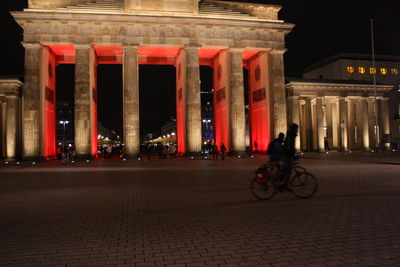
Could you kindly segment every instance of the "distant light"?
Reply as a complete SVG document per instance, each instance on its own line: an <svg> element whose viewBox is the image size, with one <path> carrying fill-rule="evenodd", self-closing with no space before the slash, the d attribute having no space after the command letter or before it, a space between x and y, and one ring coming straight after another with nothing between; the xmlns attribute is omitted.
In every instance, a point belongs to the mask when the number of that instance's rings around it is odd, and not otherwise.
<svg viewBox="0 0 400 267"><path fill-rule="evenodd" d="M194 159L194 157L191 157L191 159Z"/></svg>
<svg viewBox="0 0 400 267"><path fill-rule="evenodd" d="M396 150L394 149L392 149L392 152L396 152Z"/></svg>
<svg viewBox="0 0 400 267"><path fill-rule="evenodd" d="M36 165L36 162L32 162L32 165Z"/></svg>
<svg viewBox="0 0 400 267"><path fill-rule="evenodd" d="M350 151L349 149L349 153L352 153L351 149Z"/></svg>
<svg viewBox="0 0 400 267"><path fill-rule="evenodd" d="M370 151L373 153L376 151L372 150Z"/></svg>
<svg viewBox="0 0 400 267"><path fill-rule="evenodd" d="M20 162L16 162L17 165L20 165Z"/></svg>
<svg viewBox="0 0 400 267"><path fill-rule="evenodd" d="M67 145L70 147L72 147L72 144Z"/></svg>
<svg viewBox="0 0 400 267"><path fill-rule="evenodd" d="M241 158L240 154L239 156L236 157Z"/></svg>
<svg viewBox="0 0 400 267"><path fill-rule="evenodd" d="M326 151L326 154L329 154L329 151Z"/></svg>
<svg viewBox="0 0 400 267"><path fill-rule="evenodd" d="M91 160L86 160L87 163L91 162L89 161Z"/></svg>
<svg viewBox="0 0 400 267"><path fill-rule="evenodd" d="M203 123L206 123L206 120L203 120Z"/></svg>
<svg viewBox="0 0 400 267"><path fill-rule="evenodd" d="M126 161L126 158L124 158L123 161Z"/></svg>
<svg viewBox="0 0 400 267"><path fill-rule="evenodd" d="M207 159L207 156L203 157L206 159Z"/></svg>
<svg viewBox="0 0 400 267"><path fill-rule="evenodd" d="M139 156L138 160L140 161L141 159Z"/></svg>
<svg viewBox="0 0 400 267"><path fill-rule="evenodd" d="M208 123L211 123L211 120L208 120Z"/></svg>
<svg viewBox="0 0 400 267"><path fill-rule="evenodd" d="M71 163L74 163L76 161L71 161Z"/></svg>
<svg viewBox="0 0 400 267"><path fill-rule="evenodd" d="M174 132L170 134L173 136L175 136L177 134Z"/></svg>
<svg viewBox="0 0 400 267"><path fill-rule="evenodd" d="M8 163L6 160L5 164L7 165Z"/></svg>
<svg viewBox="0 0 400 267"><path fill-rule="evenodd" d="M252 156L251 154L251 158L254 158L253 154Z"/></svg>

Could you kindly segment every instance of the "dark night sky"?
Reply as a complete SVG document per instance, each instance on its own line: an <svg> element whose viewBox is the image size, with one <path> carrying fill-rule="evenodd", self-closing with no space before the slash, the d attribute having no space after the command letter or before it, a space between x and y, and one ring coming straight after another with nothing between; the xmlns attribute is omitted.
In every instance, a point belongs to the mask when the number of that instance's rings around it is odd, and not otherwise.
<svg viewBox="0 0 400 267"><path fill-rule="evenodd" d="M286 37L288 51L285 56L286 72L287 77L300 77L304 68L320 60L339 52L370 53L370 37L369 18L375 18L376 54L400 55L400 21L397 14L400 7L400 1L391 0L369 1L350 0L344 1L340 0L334 1L322 0L318 1L298 0L249 0L244 2L251 2L283 5L283 9L279 17L287 22L296 24L295 30ZM175 76L173 68L143 66L141 70L141 101L153 103L153 108L141 107L141 116L145 114L145 121L154 123L142 123L142 128L147 130L158 129L160 123L168 119L174 112L174 80ZM2 36L0 59L2 63L0 67L0 75L23 75L23 50L20 44L22 37L22 32L9 14L9 10L21 10L28 5L26 0L15 0L11 1L1 1L1 7L0 21ZM103 81L99 80L99 90L101 86L109 91L99 96L99 105L107 105L121 102L117 99L119 94L114 92L122 82L111 75ZM99 114L99 120L104 121L106 125L112 128L120 128L111 124L119 125L122 110L117 108L107 112ZM202 78L205 86L209 84L210 73L202 70ZM114 67L113 73L119 73L118 67ZM109 88L110 81L112 81L113 88Z"/></svg>

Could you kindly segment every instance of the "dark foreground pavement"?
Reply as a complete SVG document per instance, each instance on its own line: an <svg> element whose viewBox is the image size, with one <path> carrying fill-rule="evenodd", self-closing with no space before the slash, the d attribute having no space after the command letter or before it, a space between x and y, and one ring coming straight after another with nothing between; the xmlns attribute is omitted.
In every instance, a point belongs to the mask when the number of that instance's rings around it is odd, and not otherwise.
<svg viewBox="0 0 400 267"><path fill-rule="evenodd" d="M272 201L260 202L253 198L249 190L249 183L254 170L262 159L229 159L225 161L185 160L80 163L72 167L63 167L56 163L41 164L34 166L4 166L0 168L0 266L356 266L400 266L400 160L398 155L384 156L364 156L314 155L302 160L302 164L317 176L321 185L315 198L307 200L297 199L289 193L279 194Z"/></svg>

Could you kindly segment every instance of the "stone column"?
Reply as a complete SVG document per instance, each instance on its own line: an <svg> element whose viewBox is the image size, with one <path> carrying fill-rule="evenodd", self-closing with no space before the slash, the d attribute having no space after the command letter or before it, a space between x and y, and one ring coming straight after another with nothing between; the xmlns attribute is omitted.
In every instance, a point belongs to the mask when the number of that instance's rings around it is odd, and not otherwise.
<svg viewBox="0 0 400 267"><path fill-rule="evenodd" d="M366 151L367 150L370 148L370 139L369 128L368 109L368 104L367 99L364 98L360 100L362 116L362 131L363 143L363 147Z"/></svg>
<svg viewBox="0 0 400 267"><path fill-rule="evenodd" d="M238 153L244 152L246 149L245 143L246 141L246 131L244 99L243 69L242 50L238 49L230 49L229 52L230 74L230 83L229 81L230 89L230 105L231 109L230 120L230 124L232 143L232 151Z"/></svg>
<svg viewBox="0 0 400 267"><path fill-rule="evenodd" d="M140 152L140 136L139 105L139 85L138 62L138 48L135 46L124 46L123 85L123 127L125 148L127 156L137 156Z"/></svg>
<svg viewBox="0 0 400 267"><path fill-rule="evenodd" d="M313 147L313 136L312 117L312 109L311 98L307 98L305 101L305 111L306 119L305 117L306 122L306 126L307 138L306 137L307 143L307 151L311 151Z"/></svg>
<svg viewBox="0 0 400 267"><path fill-rule="evenodd" d="M390 133L389 113L389 110L388 99L383 98L385 99L381 99L381 113L382 119L381 117L382 125L382 131L384 135L389 135ZM386 149L390 149L390 143L386 143L386 142L383 144ZM383 141L385 141L384 139Z"/></svg>
<svg viewBox="0 0 400 267"><path fill-rule="evenodd" d="M17 141L18 131L17 133L18 127L18 121L19 100L17 96L11 96L6 98L7 104L7 122L6 137L7 141L6 148L6 159L8 160L12 160L16 159L17 153Z"/></svg>
<svg viewBox="0 0 400 267"><path fill-rule="evenodd" d="M272 86L271 87L272 94L273 112L273 123L274 127L273 136L277 136L280 132L287 133L287 115L286 98L285 83L284 64L284 60L283 56L285 51L277 51L275 50L270 53L270 57L271 67L272 72L270 77Z"/></svg>
<svg viewBox="0 0 400 267"><path fill-rule="evenodd" d="M345 98L339 98L338 102L339 112L339 117L340 133L340 137L341 147L344 151L348 150L348 143L347 126L348 128L347 121L347 104Z"/></svg>
<svg viewBox="0 0 400 267"><path fill-rule="evenodd" d="M355 113L356 111L354 107L354 100L350 99L348 101L348 111L347 109L348 122L347 127L348 131L348 141L349 149L355 149Z"/></svg>
<svg viewBox="0 0 400 267"><path fill-rule="evenodd" d="M323 102L323 98L321 97L317 97L316 100L316 109L317 123L316 128L317 126L318 150L318 151L323 152L325 151L324 140L325 135L324 134L324 130L323 125L324 119Z"/></svg>
<svg viewBox="0 0 400 267"><path fill-rule="evenodd" d="M0 134L1 140L1 149L0 154L1 152L0 158L7 158L7 104L4 99L3 101L0 101L1 116L0 120L1 124L1 130Z"/></svg>
<svg viewBox="0 0 400 267"><path fill-rule="evenodd" d="M296 142L295 147L297 151L300 151L301 149L301 127L305 127L302 125L300 125L300 110L299 97L297 96L292 96L291 99L291 123L293 123L299 125L299 129L297 139L296 137Z"/></svg>
<svg viewBox="0 0 400 267"><path fill-rule="evenodd" d="M370 147L372 148L376 148L378 144L377 143L377 138L376 138L378 134L376 127L375 118L375 112L377 112L375 101L373 98L369 98L368 101L368 119L369 129L370 143Z"/></svg>
<svg viewBox="0 0 400 267"><path fill-rule="evenodd" d="M87 158L91 156L92 149L91 145L92 141L91 130L92 132L92 116L91 111L92 92L91 75L93 75L93 57L90 45L76 45L75 81L75 147L77 156Z"/></svg>
<svg viewBox="0 0 400 267"><path fill-rule="evenodd" d="M41 124L40 120L41 114L40 88L41 62L42 61L41 54L41 50L42 48L40 44L35 44L23 43L25 50L25 81L22 92L22 155L24 159L40 158L40 134Z"/></svg>
<svg viewBox="0 0 400 267"><path fill-rule="evenodd" d="M201 91L200 86L199 53L199 49L196 47L188 47L185 49L186 81L185 85L186 89L186 121L187 143L187 152L194 154L201 153L202 143L201 113L201 100L200 95Z"/></svg>

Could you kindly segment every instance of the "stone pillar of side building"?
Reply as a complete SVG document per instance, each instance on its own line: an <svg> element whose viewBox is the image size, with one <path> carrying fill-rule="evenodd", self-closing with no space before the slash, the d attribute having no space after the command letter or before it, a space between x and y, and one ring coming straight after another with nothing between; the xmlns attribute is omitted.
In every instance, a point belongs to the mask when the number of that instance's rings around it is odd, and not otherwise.
<svg viewBox="0 0 400 267"><path fill-rule="evenodd" d="M368 102L366 98L362 98L360 101L362 116L362 135L363 145L363 149L368 150L370 149L370 139L369 128L368 109Z"/></svg>
<svg viewBox="0 0 400 267"><path fill-rule="evenodd" d="M311 98L307 98L305 101L305 111L306 119L305 117L306 125L306 130L307 136L306 141L307 139L307 146L306 144L307 150L308 151L312 151L313 145L313 129L312 124L313 126L312 119L312 109Z"/></svg>
<svg viewBox="0 0 400 267"><path fill-rule="evenodd" d="M124 60L123 63L123 128L125 149L127 157L136 157L140 152L140 136L139 105L139 89L138 58L138 50L137 46L125 46L123 53Z"/></svg>
<svg viewBox="0 0 400 267"><path fill-rule="evenodd" d="M7 157L6 155L7 153L7 104L5 100L5 98L1 99L0 100L0 125L1 149L0 154L1 152L0 158L3 159Z"/></svg>
<svg viewBox="0 0 400 267"><path fill-rule="evenodd" d="M317 97L316 100L316 109L317 123L316 128L317 126L317 137L318 151L320 152L324 152L325 150L324 138L325 136L323 125L324 120L323 101L323 97Z"/></svg>
<svg viewBox="0 0 400 267"><path fill-rule="evenodd" d="M202 149L202 139L201 116L201 99L199 59L199 47L187 47L184 49L185 57L185 71L182 73L186 74L185 84L186 96L186 131L187 149L187 153L192 154L200 154Z"/></svg>
<svg viewBox="0 0 400 267"><path fill-rule="evenodd" d="M349 149L354 149L356 148L355 137L355 111L356 113L355 107L355 103L353 99L348 99L347 103L348 105L347 115L348 117L347 129L348 137L348 143Z"/></svg>
<svg viewBox="0 0 400 267"><path fill-rule="evenodd" d="M381 117L382 125L382 132L384 136L382 136L382 142L384 142L383 146L387 149L390 149L390 142L386 142L385 134L386 136L389 135L390 135L390 129L389 114L389 110L388 99L386 98L382 98L381 101L381 113L382 119Z"/></svg>
<svg viewBox="0 0 400 267"><path fill-rule="evenodd" d="M284 62L284 50L274 50L270 52L271 76L272 92L273 114L273 123L274 127L273 136L277 136L280 132L287 133L287 113L286 94L285 85Z"/></svg>
<svg viewBox="0 0 400 267"><path fill-rule="evenodd" d="M291 101L291 106L290 108L291 114L289 123L291 124L295 124L299 125L298 136L297 134L295 145L296 150L299 151L301 150L301 127L304 127L304 125L301 125L300 122L300 108L299 97L297 96L293 96L289 98L289 101Z"/></svg>
<svg viewBox="0 0 400 267"><path fill-rule="evenodd" d="M342 150L347 151L348 149L348 141L347 126L348 128L347 119L347 103L344 97L340 97L338 100L339 120L339 126L340 124L339 131L340 141Z"/></svg>
<svg viewBox="0 0 400 267"><path fill-rule="evenodd" d="M17 157L18 132L19 124L19 95L15 95L11 96L6 96L6 106L7 104L6 114L7 118L5 135L6 139L6 151L5 156L6 160L15 160Z"/></svg>
<svg viewBox="0 0 400 267"><path fill-rule="evenodd" d="M376 121L375 112L377 112L377 106L375 103L375 102L374 98L368 98L368 117L369 133L370 147L373 148L377 148L378 144L377 143L377 135L379 134L377 131L376 124L375 119Z"/></svg>
<svg viewBox="0 0 400 267"><path fill-rule="evenodd" d="M229 77L230 99L230 128L231 136L232 152L239 154L244 153L246 149L246 131L244 99L243 68L242 49L229 49L230 79Z"/></svg>
<svg viewBox="0 0 400 267"><path fill-rule="evenodd" d="M25 50L25 67L24 84L22 92L22 155L23 159L38 159L40 156L40 134L41 124L40 119L41 115L40 106L41 108L40 93L41 57L41 45L37 43L32 44L30 43L23 43Z"/></svg>
<svg viewBox="0 0 400 267"><path fill-rule="evenodd" d="M96 145L96 152L97 150L97 141L93 135L95 120L93 115L94 111L93 102L94 94L93 96L94 86L93 82L94 70L94 53L91 46L87 44L83 44L81 45L76 45L75 82L75 148L77 157L82 158L91 158L96 155L94 153L94 145Z"/></svg>

